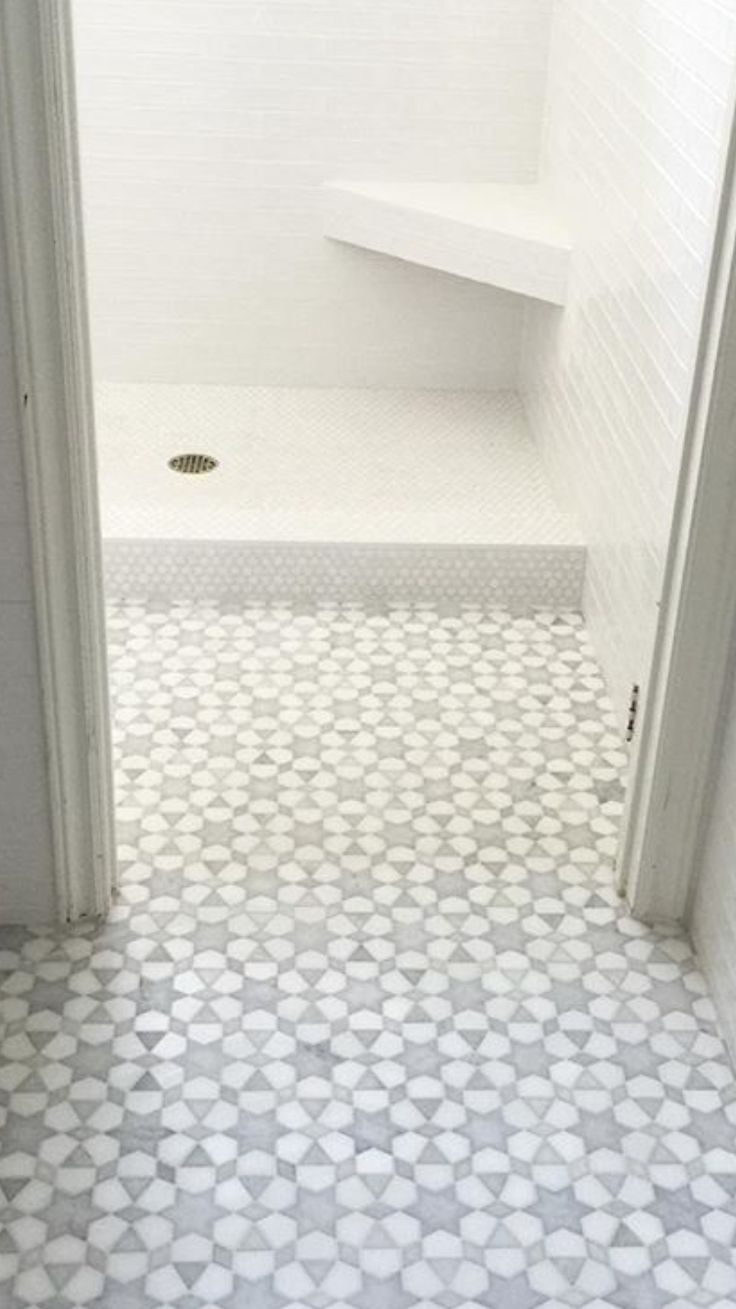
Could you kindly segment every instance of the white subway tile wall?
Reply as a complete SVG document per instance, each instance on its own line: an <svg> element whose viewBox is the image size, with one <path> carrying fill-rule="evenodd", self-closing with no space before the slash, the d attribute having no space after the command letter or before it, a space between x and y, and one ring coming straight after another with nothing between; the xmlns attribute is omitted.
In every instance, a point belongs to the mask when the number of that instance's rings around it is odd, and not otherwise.
<svg viewBox="0 0 736 1309"><path fill-rule="evenodd" d="M343 386L496 388L515 384L523 310L517 297L325 240L321 233L320 186L338 176L524 182L534 180L538 160L552 0L309 0L75 0L80 114L96 365L104 380Z"/></svg>
<svg viewBox="0 0 736 1309"><path fill-rule="evenodd" d="M568 304L563 314L537 305L529 308L523 373L528 414L553 482L579 517L589 552L586 615L619 715L623 717L632 684L645 678L656 616L675 483L691 387L714 230L714 219L727 141L736 56L736 3L724 0L557 0L552 32L548 113L541 171L558 190L572 222L575 248Z"/></svg>
<svg viewBox="0 0 736 1309"><path fill-rule="evenodd" d="M53 918L53 872L49 805L26 509L21 452L21 437L14 372L8 293L4 262L4 234L0 212L0 469L0 704L0 924L45 922Z"/></svg>

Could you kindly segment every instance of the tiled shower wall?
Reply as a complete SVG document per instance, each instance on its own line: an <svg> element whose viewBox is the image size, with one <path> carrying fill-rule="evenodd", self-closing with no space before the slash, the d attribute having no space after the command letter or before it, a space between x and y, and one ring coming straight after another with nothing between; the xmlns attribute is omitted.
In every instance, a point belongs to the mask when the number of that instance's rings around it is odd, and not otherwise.
<svg viewBox="0 0 736 1309"><path fill-rule="evenodd" d="M0 210L0 463L3 471L0 480L0 924L46 922L53 916L53 871L48 792L25 495L21 457L21 432L16 397L2 214Z"/></svg>
<svg viewBox="0 0 736 1309"><path fill-rule="evenodd" d="M247 0L74 0L96 366L100 377L109 381L211 382L266 385L497 388L515 384L522 311L517 297L322 239L319 185L334 176L526 181L537 171L552 0Z"/></svg>
<svg viewBox="0 0 736 1309"><path fill-rule="evenodd" d="M572 223L575 252L569 303L563 314L534 305L529 314L524 373L529 417L553 480L578 514L589 551L586 615L619 712L624 713L631 685L646 674L667 540L669 519L691 384L713 235L713 221L727 139L736 51L736 5L722 0L557 0L553 28L543 173L559 191Z"/></svg>

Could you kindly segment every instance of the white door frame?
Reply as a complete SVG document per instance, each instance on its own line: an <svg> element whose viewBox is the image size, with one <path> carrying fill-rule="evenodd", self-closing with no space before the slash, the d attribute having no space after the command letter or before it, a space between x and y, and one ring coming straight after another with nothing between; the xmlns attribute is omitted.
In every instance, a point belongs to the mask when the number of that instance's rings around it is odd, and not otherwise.
<svg viewBox="0 0 736 1309"><path fill-rule="evenodd" d="M68 920L106 913L115 877L112 763L90 357L76 129L71 17L68 0L2 0L0 7L0 187L4 205L17 395L22 427L51 805L58 918Z"/></svg>
<svg viewBox="0 0 736 1309"><path fill-rule="evenodd" d="M736 633L736 125L728 147L694 381L679 472L653 652L632 759L628 801L618 856L619 884L635 915L646 921L687 921L695 888L719 761L719 750L733 674Z"/></svg>
<svg viewBox="0 0 736 1309"><path fill-rule="evenodd" d="M0 131L19 401L22 412L54 828L59 916L67 920L107 911L114 877L113 793L91 377L76 128L70 0L0 0ZM646 681L619 861L620 881L635 914L645 919L678 920L685 916L692 891L714 769L736 618L736 210L733 148L726 163L726 181L651 668Z"/></svg>

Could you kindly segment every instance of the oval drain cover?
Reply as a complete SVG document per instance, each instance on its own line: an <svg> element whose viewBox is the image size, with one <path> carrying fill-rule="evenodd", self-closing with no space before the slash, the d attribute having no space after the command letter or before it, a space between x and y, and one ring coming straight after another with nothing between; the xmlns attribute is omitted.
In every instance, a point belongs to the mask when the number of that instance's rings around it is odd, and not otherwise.
<svg viewBox="0 0 736 1309"><path fill-rule="evenodd" d="M173 456L168 462L168 467L172 470L179 473L196 475L211 472L218 466L218 460L212 456L200 453L183 453Z"/></svg>

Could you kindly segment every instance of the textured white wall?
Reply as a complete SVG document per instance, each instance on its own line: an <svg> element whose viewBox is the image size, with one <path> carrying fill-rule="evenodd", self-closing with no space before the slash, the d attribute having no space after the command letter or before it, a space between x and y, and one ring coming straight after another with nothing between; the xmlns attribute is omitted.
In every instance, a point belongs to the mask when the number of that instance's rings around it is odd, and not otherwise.
<svg viewBox="0 0 736 1309"><path fill-rule="evenodd" d="M25 498L6 277L4 235L0 213L0 465L2 472L0 479L0 924L42 922L53 919L53 866L44 737Z"/></svg>
<svg viewBox="0 0 736 1309"><path fill-rule="evenodd" d="M730 118L729 105L736 64L736 4L728 0L557 0L551 49L548 114L542 170L560 192L574 227L575 251L569 303L563 314L536 306L529 309L524 371L528 415L554 483L577 512L589 550L586 615L617 706L623 715L632 682L641 681L647 669L714 230L714 216Z"/></svg>
<svg viewBox="0 0 736 1309"><path fill-rule="evenodd" d="M529 181L536 175L552 0L220 0L74 0L80 112L96 367L105 380L347 386L496 388L515 384L522 306L514 296L323 240L318 187L335 176L399 177L403 179Z"/></svg>

